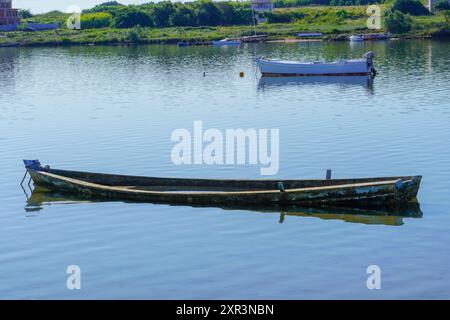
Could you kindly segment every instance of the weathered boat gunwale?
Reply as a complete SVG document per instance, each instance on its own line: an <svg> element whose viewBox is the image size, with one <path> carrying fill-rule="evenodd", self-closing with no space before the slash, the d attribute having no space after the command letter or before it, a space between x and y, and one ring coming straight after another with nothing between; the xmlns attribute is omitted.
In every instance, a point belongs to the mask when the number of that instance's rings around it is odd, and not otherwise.
<svg viewBox="0 0 450 320"><path fill-rule="evenodd" d="M88 187L97 188L107 190L121 191L134 193L153 194L157 195L162 194L180 194L180 192L168 191L154 191L150 190L134 189L124 186L108 186L84 181L65 177L42 171L36 173L71 183L82 185ZM352 188L376 186L381 186L394 185L402 179L397 179L395 180L390 180L384 181L349 184L343 184L326 186L288 189L287 189L282 193L304 192L311 191L339 189ZM264 194L279 193L280 189L272 189L270 190L260 190L238 191L218 191L214 192L210 191L195 191L189 192L189 195L243 195Z"/></svg>
<svg viewBox="0 0 450 320"><path fill-rule="evenodd" d="M43 171L28 169L36 185L59 191L73 193L81 193L110 199L115 198L127 200L135 200L159 203L224 204L231 202L252 204L265 203L299 203L309 205L348 205L358 207L382 206L387 207L400 205L414 199L418 190L421 177L417 176L379 178L312 180L244 180L210 179L158 178L132 176L112 175L50 169ZM225 188L221 191L195 191L195 187L209 187L240 186L244 190L230 191ZM173 190L159 191L144 189L154 187L175 187L177 186L192 187L193 191ZM278 189L279 182L286 185L282 190ZM138 182L134 186L129 182Z"/></svg>

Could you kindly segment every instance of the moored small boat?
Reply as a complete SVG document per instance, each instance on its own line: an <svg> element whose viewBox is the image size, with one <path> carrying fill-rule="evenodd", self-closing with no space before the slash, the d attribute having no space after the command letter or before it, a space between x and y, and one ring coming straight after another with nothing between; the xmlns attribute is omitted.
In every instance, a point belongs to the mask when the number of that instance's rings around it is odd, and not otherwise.
<svg viewBox="0 0 450 320"><path fill-rule="evenodd" d="M42 167L38 160L24 160L25 166L35 185L51 191L72 194L80 194L104 199L160 203L206 205L224 205L235 204L250 205L273 204L285 205L290 204L309 206L355 207L359 208L372 207L399 207L415 200L420 184L421 176L406 176L352 179L289 180L243 180L209 179L163 178L106 174L52 169L48 166Z"/></svg>
<svg viewBox="0 0 450 320"><path fill-rule="evenodd" d="M386 33L381 33L365 34L362 36L364 40L389 40L392 36L393 35L389 32L384 32Z"/></svg>
<svg viewBox="0 0 450 320"><path fill-rule="evenodd" d="M364 40L364 39L362 35L353 35L349 37L349 40L353 42L365 41Z"/></svg>
<svg viewBox="0 0 450 320"><path fill-rule="evenodd" d="M367 52L362 59L344 60L332 62L306 62L258 58L257 61L258 66L263 76L316 76L320 75L325 76L330 76L369 75L374 73L375 71L373 64L374 53L370 52Z"/></svg>
<svg viewBox="0 0 450 320"><path fill-rule="evenodd" d="M0 43L0 48L5 47L19 47L20 45L20 43L18 42L14 42L16 43Z"/></svg>
<svg viewBox="0 0 450 320"><path fill-rule="evenodd" d="M386 33L377 33L365 34L353 35L349 37L349 40L353 42L367 41L380 40L389 40L392 36L393 35L389 32L384 32Z"/></svg>
<svg viewBox="0 0 450 320"><path fill-rule="evenodd" d="M216 41L211 41L212 45L220 46L227 45L240 45L241 43L241 41L240 40L226 39L228 38Z"/></svg>
<svg viewBox="0 0 450 320"><path fill-rule="evenodd" d="M302 32L297 34L297 37L303 39L313 39L322 38L323 34L319 32Z"/></svg>
<svg viewBox="0 0 450 320"><path fill-rule="evenodd" d="M259 35L255 34L256 35L248 36L244 36L240 38L240 41L244 43L260 42L264 42L268 40L268 35L262 34Z"/></svg>
<svg viewBox="0 0 450 320"><path fill-rule="evenodd" d="M181 41L177 43L177 46L180 47L184 47L191 46L191 43L186 41Z"/></svg>

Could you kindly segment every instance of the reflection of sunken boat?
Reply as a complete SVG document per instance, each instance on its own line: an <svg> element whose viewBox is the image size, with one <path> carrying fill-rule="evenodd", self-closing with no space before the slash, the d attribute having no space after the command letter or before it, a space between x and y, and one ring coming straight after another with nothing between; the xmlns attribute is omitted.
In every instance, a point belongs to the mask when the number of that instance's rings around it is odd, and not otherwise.
<svg viewBox="0 0 450 320"><path fill-rule="evenodd" d="M280 223L284 222L286 216L318 218L324 220L340 220L345 222L366 224L387 225L398 226L404 224L403 218L418 218L422 217L420 206L417 202L412 202L401 208L388 209L368 209L346 208L319 207L315 208L309 208L292 205L288 206L270 205L239 206L227 205L216 206L214 207L232 211L247 211L263 213L280 213ZM30 213L42 210L44 206L54 204L73 204L103 202L106 201L104 199L81 194L76 195L51 192L41 188L36 188L28 200L25 210ZM205 208L210 206L191 206Z"/></svg>
<svg viewBox="0 0 450 320"><path fill-rule="evenodd" d="M25 160L25 165L36 186L44 187L52 191L76 194L85 194L106 199L139 201L157 203L205 205L245 204L247 205L262 204L298 205L307 206L366 207L395 207L402 206L415 199L420 186L421 176L404 176L350 179L281 180L265 180L261 179L251 180L209 179L165 178L120 175L51 169L47 166L43 168L37 160Z"/></svg>
<svg viewBox="0 0 450 320"><path fill-rule="evenodd" d="M352 86L360 86L369 87L373 81L373 77L369 75L370 76L321 76L299 77L260 77L258 85L261 86L273 86L296 85L329 85Z"/></svg>

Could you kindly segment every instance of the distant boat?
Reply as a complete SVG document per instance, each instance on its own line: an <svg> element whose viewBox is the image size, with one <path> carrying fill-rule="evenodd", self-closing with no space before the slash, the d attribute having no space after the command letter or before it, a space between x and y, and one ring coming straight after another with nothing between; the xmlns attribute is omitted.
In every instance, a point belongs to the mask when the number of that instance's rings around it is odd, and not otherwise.
<svg viewBox="0 0 450 320"><path fill-rule="evenodd" d="M405 206L410 202L414 202L420 186L421 176L404 176L352 179L331 179L331 173L327 170L327 178L314 180L276 180L202 179L168 178L117 175L52 169L48 166L42 167L38 160L24 160L25 167L36 187L42 187L50 191L71 194L80 194L88 196L112 200L133 201L160 203L199 205L227 205L234 204L251 205L274 204L292 204L312 206L322 206L331 205L337 207L380 207L384 208Z"/></svg>
<svg viewBox="0 0 450 320"><path fill-rule="evenodd" d="M182 47L192 46L191 45L191 43L189 42L181 41L183 42L179 42L178 41L177 46Z"/></svg>
<svg viewBox="0 0 450 320"><path fill-rule="evenodd" d="M322 33L318 32L302 32L297 34L297 37L305 39L314 38L320 38L322 37Z"/></svg>
<svg viewBox="0 0 450 320"><path fill-rule="evenodd" d="M389 32L384 32L386 33L380 33L366 34L362 35L363 39L366 40L389 40L392 36L393 35Z"/></svg>
<svg viewBox="0 0 450 320"><path fill-rule="evenodd" d="M256 35L249 36L245 36L240 38L240 41L245 43L254 42L263 42L268 40L268 35L264 35L264 34L259 35L255 34Z"/></svg>
<svg viewBox="0 0 450 320"><path fill-rule="evenodd" d="M353 35L349 37L349 40L353 42L362 41L364 41L364 37L363 39L362 35Z"/></svg>
<svg viewBox="0 0 450 320"><path fill-rule="evenodd" d="M258 67L263 76L318 76L316 75L331 76L370 75L375 72L373 61L374 56L373 52L367 52L363 59L343 60L332 62L306 62L283 60L278 60L259 58L257 60Z"/></svg>
<svg viewBox="0 0 450 320"><path fill-rule="evenodd" d="M20 45L20 43L18 42L14 42L16 43L0 43L0 47L19 47Z"/></svg>
<svg viewBox="0 0 450 320"><path fill-rule="evenodd" d="M374 40L389 40L392 36L393 35L389 32L384 32L386 33L379 33L367 34L353 35L349 37L349 40L355 42L359 41Z"/></svg>
<svg viewBox="0 0 450 320"><path fill-rule="evenodd" d="M220 45L240 45L241 43L241 41L240 40L226 39L228 38L217 41L211 41L212 45L222 46Z"/></svg>
<svg viewBox="0 0 450 320"><path fill-rule="evenodd" d="M26 26L26 30L31 31L38 31L55 30L59 28L59 25L56 23L48 23L46 24L29 22Z"/></svg>

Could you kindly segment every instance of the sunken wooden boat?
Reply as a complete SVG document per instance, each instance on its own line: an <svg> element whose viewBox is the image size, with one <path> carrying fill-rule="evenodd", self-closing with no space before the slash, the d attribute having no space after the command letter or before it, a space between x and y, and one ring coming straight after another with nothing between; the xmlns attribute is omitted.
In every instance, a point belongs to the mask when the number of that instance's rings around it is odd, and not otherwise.
<svg viewBox="0 0 450 320"><path fill-rule="evenodd" d="M421 176L410 176L346 179L292 180L262 180L195 179L177 178L164 178L108 174L52 169L48 166L42 167L38 160L24 160L25 166L35 185L53 191L64 193L81 194L104 199L108 199L164 203L200 205L240 204L245 205L278 204L282 205L291 204L310 206L357 207L361 208L370 207L398 207L415 200L420 184Z"/></svg>

